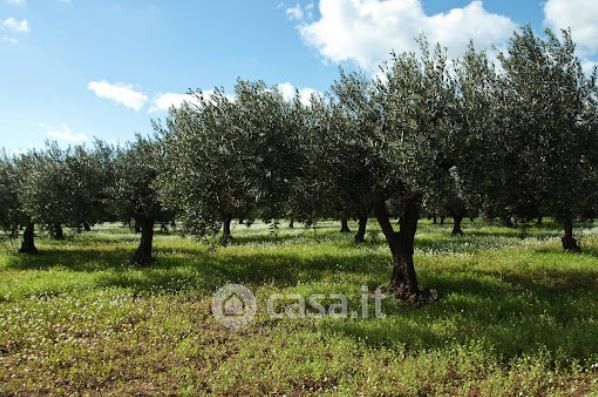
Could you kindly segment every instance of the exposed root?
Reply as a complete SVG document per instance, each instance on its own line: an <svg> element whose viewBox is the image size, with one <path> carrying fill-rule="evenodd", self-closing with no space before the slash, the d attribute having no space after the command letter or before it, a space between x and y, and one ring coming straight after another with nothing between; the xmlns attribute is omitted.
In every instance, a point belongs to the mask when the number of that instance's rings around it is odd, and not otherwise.
<svg viewBox="0 0 598 397"><path fill-rule="evenodd" d="M434 303L440 300L438 292L433 289L425 289L414 292L405 285L397 286L390 284L387 286L383 286L379 287L382 292L387 293L400 301L408 303L410 306L418 308Z"/></svg>

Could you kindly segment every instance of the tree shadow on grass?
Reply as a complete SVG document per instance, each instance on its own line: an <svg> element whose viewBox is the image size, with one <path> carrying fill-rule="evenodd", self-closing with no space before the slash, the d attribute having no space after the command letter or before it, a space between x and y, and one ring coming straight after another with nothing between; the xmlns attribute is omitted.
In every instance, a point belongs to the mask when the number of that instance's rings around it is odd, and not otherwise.
<svg viewBox="0 0 598 397"><path fill-rule="evenodd" d="M479 271L447 272L421 275L426 285L439 290L442 294L442 300L418 310L393 301L384 301L383 312L388 316L384 319L371 318L353 321L327 323L323 328L332 333L352 338L373 348L386 347L402 349L412 353L432 349L446 349L456 345L463 346L482 344L485 350L492 353L498 362L508 362L511 358L548 353L555 362L570 362L571 358L587 362L594 360L598 352L598 346L595 342L598 334L591 320L598 314L595 304L598 298L598 291L596 283L597 272L591 270L553 271L549 276L537 281L532 275L507 274Z"/></svg>
<svg viewBox="0 0 598 397"><path fill-rule="evenodd" d="M213 290L227 283L256 284L266 284L271 283L278 286L292 286L300 282L314 282L338 272L354 274L366 280L380 271L386 271L387 264L385 256L366 251L359 253L354 252L341 258L335 255L315 252L307 256L290 253L256 252L241 253L237 251L228 252L224 249L214 254L204 249L156 249L156 262L143 268L132 267L128 262L133 250L126 247L113 247L109 250L87 249L57 249L47 246L37 255L13 255L9 257L5 268L23 270L47 270L56 269L93 274L95 287L100 288L114 287L131 289L137 293L146 292L151 293L155 292L166 293L188 290L202 291Z"/></svg>
<svg viewBox="0 0 598 397"><path fill-rule="evenodd" d="M78 272L89 272L113 269L124 268L127 264L134 250L123 247L113 247L109 250L105 250L89 248L85 249L66 249L62 247L45 246L39 249L39 253L35 255L25 254L14 254L8 257L6 267L10 269L27 270L47 270L58 267Z"/></svg>
<svg viewBox="0 0 598 397"><path fill-rule="evenodd" d="M598 246L593 245L591 246L584 246L582 241L582 251L578 253L564 252L562 248L542 247L535 248L533 252L544 254L553 254L570 255L574 258L575 256L586 257L591 257L598 258ZM598 268L598 261L596 264Z"/></svg>
<svg viewBox="0 0 598 397"><path fill-rule="evenodd" d="M294 255L262 254L253 253L248 255L218 255L202 254L191 257L176 255L162 256L157 263L137 272L103 274L98 280L100 287L112 287L129 288L139 292L163 291L172 292L184 290L205 291L212 291L228 283L255 285L271 284L277 287L295 286L299 283L317 282L339 270L339 259L334 255L316 255L308 259ZM357 255L343 259L342 271L356 275L361 279L367 280L375 275L375 269L381 270L381 262L369 255Z"/></svg>

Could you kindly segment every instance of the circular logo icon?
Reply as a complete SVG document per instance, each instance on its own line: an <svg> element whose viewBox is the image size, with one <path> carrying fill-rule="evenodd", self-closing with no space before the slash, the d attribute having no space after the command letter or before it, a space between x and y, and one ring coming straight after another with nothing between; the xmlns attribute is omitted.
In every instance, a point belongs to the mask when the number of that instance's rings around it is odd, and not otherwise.
<svg viewBox="0 0 598 397"><path fill-rule="evenodd" d="M240 329L247 325L255 315L257 310L255 297L251 291L247 287L237 284L227 284L216 291L212 296L211 309L214 316L219 323L229 329Z"/></svg>

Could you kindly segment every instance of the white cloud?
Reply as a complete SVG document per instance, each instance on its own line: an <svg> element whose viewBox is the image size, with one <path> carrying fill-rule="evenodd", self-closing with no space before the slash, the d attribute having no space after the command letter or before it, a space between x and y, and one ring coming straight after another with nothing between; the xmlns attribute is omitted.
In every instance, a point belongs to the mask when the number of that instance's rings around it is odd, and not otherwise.
<svg viewBox="0 0 598 397"><path fill-rule="evenodd" d="M189 94L184 94L172 92L168 92L156 96L152 103L152 105L148 111L148 113L164 112L168 111L171 107L177 108L181 107L184 103L188 103L192 105L198 105L199 102L196 96ZM292 84L287 82L277 84L278 89L285 100L289 101L295 98L296 87ZM314 94L321 94L320 92L312 88L304 87L297 87L301 102L306 105L310 103L311 95ZM204 98L210 101L214 90L204 90L203 93ZM229 100L234 101L236 97L224 94Z"/></svg>
<svg viewBox="0 0 598 397"><path fill-rule="evenodd" d="M13 37L6 36L2 36L0 39L2 41L7 42L11 44L15 44L19 41Z"/></svg>
<svg viewBox="0 0 598 397"><path fill-rule="evenodd" d="M295 7L287 8L286 11L287 16L292 20L300 21L303 20L304 14L303 10L299 4L298 3Z"/></svg>
<svg viewBox="0 0 598 397"><path fill-rule="evenodd" d="M52 138L62 141L73 143L81 143L90 141L91 139L90 137L84 134L78 133L74 133L70 127L66 124L62 124L60 128L58 129L43 125L41 125L49 130L46 131L46 135Z"/></svg>
<svg viewBox="0 0 598 397"><path fill-rule="evenodd" d="M14 33L25 33L30 31L28 21L24 19L20 21L12 17L10 17L0 21L0 28L7 31Z"/></svg>
<svg viewBox="0 0 598 397"><path fill-rule="evenodd" d="M297 90L299 91L299 95L301 102L305 105L309 105L312 94L320 94L320 92L312 88L304 87L295 87L292 83L287 82L277 84L278 89L284 98L285 100L289 101L294 99Z"/></svg>
<svg viewBox="0 0 598 397"><path fill-rule="evenodd" d="M573 38L582 54L586 55L598 53L598 1L594 0L548 0L544 6L545 24L554 29L564 29L571 28Z"/></svg>
<svg viewBox="0 0 598 397"><path fill-rule="evenodd" d="M475 0L463 8L456 8L444 13L426 15L421 0L319 0L320 19L300 26L299 31L307 43L318 49L325 58L334 62L353 61L365 69L372 70L388 57L392 50L399 52L417 50L416 38L424 32L432 44L438 42L448 47L450 56L457 56L465 50L471 38L478 48L489 48L493 45L499 46L507 41L517 26L509 17L487 12L481 0Z"/></svg>
<svg viewBox="0 0 598 397"><path fill-rule="evenodd" d="M160 95L155 99L149 112L168 111L171 107L180 108L184 103L197 104L198 102L197 98L193 95L189 94L184 94L169 92ZM205 95L210 95L211 91L209 92L204 92Z"/></svg>
<svg viewBox="0 0 598 397"><path fill-rule="evenodd" d="M93 81L88 84L88 89L94 92L98 97L102 98L109 99L128 108L138 111L142 109L148 98L145 94L135 90L133 85L121 83L110 83L104 80L105 81Z"/></svg>
<svg viewBox="0 0 598 397"><path fill-rule="evenodd" d="M170 92L159 94L154 100L151 107L148 112L149 113L164 111L168 111L172 107L179 108L185 103L198 106L201 103L195 95ZM204 99L210 102L215 91L212 89L208 90L203 90L202 92ZM224 95L230 100L234 102L234 97L225 93Z"/></svg>

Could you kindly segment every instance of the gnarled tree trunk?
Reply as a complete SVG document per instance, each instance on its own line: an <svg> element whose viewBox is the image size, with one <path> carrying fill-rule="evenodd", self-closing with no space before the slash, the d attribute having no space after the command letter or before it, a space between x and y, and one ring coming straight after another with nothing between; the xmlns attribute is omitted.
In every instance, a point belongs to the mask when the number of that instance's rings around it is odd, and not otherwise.
<svg viewBox="0 0 598 397"><path fill-rule="evenodd" d="M51 225L50 234L53 240L63 240L64 238L63 230L60 224L56 223Z"/></svg>
<svg viewBox="0 0 598 397"><path fill-rule="evenodd" d="M87 222L85 222L83 223L84 231L87 232L91 231L91 228L89 223Z"/></svg>
<svg viewBox="0 0 598 397"><path fill-rule="evenodd" d="M23 236L23 241L21 247L19 251L20 253L37 254L38 252L35 246L34 241L34 222L27 222L25 230Z"/></svg>
<svg viewBox="0 0 598 397"><path fill-rule="evenodd" d="M501 224L506 227L513 228L515 228L516 227L512 221L512 219L510 216L506 216L506 215L501 217Z"/></svg>
<svg viewBox="0 0 598 397"><path fill-rule="evenodd" d="M414 240L420 213L421 194L411 193L404 196L401 201L403 208L402 215L400 219L400 228L399 232L395 232L391 224L385 202L379 199L375 204L374 209L374 213L380 225L392 254L393 260L393 270L391 279L389 285L389 289L394 293L397 298L408 301L412 304L419 304L421 291L419 289L416 272L414 266L413 258L414 250Z"/></svg>
<svg viewBox="0 0 598 397"><path fill-rule="evenodd" d="M463 215L458 214L453 217L454 222L453 223L452 235L455 236L461 236L464 234L461 228L461 223L463 219Z"/></svg>
<svg viewBox="0 0 598 397"><path fill-rule="evenodd" d="M343 213L341 216L340 220L341 222L341 227L340 232L343 233L349 233L351 232L348 225L348 217L347 215Z"/></svg>
<svg viewBox="0 0 598 397"><path fill-rule="evenodd" d="M357 243L361 243L365 241L365 236L368 218L367 219L367 215L360 215L358 221L358 230L353 240Z"/></svg>
<svg viewBox="0 0 598 397"><path fill-rule="evenodd" d="M160 232L164 234L168 234L169 232L166 222L161 222L160 225Z"/></svg>
<svg viewBox="0 0 598 397"><path fill-rule="evenodd" d="M293 229L294 227L294 219L291 217L289 221L289 226L288 224L289 229Z"/></svg>
<svg viewBox="0 0 598 397"><path fill-rule="evenodd" d="M561 239L563 248L565 251L574 252L581 252L581 249L576 240L573 236L573 221L569 218L563 221L563 225L565 233L564 237Z"/></svg>
<svg viewBox="0 0 598 397"><path fill-rule="evenodd" d="M137 266L144 266L149 264L153 261L152 254L153 241L154 229L154 219L143 219L135 222L141 227L141 239L140 244L138 248L134 254L132 258L132 263Z"/></svg>
<svg viewBox="0 0 598 397"><path fill-rule="evenodd" d="M231 233L231 229L232 215L225 215L223 221L223 229L221 238L221 242L223 245L227 245L233 238Z"/></svg>

